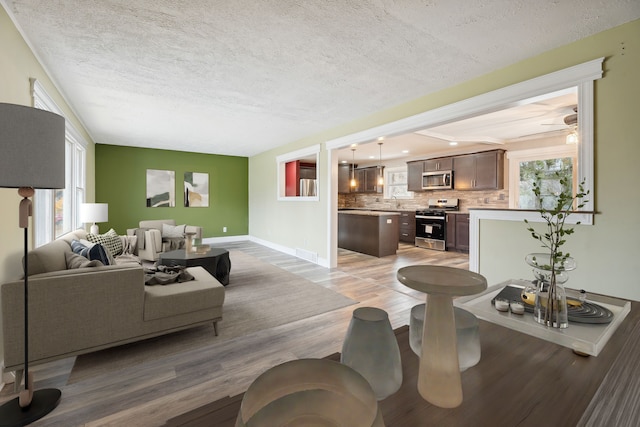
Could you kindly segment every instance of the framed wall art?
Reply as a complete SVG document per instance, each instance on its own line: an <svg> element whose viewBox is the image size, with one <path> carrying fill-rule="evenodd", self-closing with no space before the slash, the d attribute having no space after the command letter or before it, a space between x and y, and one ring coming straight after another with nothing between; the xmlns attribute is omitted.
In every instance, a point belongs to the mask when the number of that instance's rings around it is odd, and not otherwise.
<svg viewBox="0 0 640 427"><path fill-rule="evenodd" d="M209 207L209 173L188 172L184 172L184 207Z"/></svg>
<svg viewBox="0 0 640 427"><path fill-rule="evenodd" d="M163 170L147 169L146 176L146 207L175 207L175 171Z"/></svg>

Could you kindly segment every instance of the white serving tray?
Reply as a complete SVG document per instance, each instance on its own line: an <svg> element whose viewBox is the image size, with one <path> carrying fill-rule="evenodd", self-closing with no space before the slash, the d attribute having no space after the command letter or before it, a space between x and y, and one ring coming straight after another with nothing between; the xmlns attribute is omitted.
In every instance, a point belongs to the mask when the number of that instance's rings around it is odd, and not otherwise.
<svg viewBox="0 0 640 427"><path fill-rule="evenodd" d="M480 294L462 297L454 299L454 305L464 309L474 314L479 318L529 335L555 343L592 356L597 356L604 347L612 335L631 310L631 302L620 299L598 295L588 295L587 300L610 309L614 316L613 321L607 324L587 324L570 322L568 328L564 329L543 326L535 321L532 314L526 312L522 315L513 314L509 312L498 312L490 302L506 285L524 287L529 281L512 279L490 287Z"/></svg>

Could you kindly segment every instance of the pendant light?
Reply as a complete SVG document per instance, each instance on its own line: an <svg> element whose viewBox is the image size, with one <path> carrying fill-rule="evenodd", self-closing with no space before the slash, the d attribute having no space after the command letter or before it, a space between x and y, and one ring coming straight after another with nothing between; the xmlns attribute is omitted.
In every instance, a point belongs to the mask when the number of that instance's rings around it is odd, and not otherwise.
<svg viewBox="0 0 640 427"><path fill-rule="evenodd" d="M383 171L382 167L381 158L381 148L383 143L384 142L380 141L378 142L379 148L379 156L378 175L378 186L382 186L384 183Z"/></svg>
<svg viewBox="0 0 640 427"><path fill-rule="evenodd" d="M351 148L352 152L352 171L351 175L350 186L351 188L355 188L357 185L357 183L355 179L355 148Z"/></svg>
<svg viewBox="0 0 640 427"><path fill-rule="evenodd" d="M574 128L566 137L566 144L577 144L578 142L578 135L576 129Z"/></svg>

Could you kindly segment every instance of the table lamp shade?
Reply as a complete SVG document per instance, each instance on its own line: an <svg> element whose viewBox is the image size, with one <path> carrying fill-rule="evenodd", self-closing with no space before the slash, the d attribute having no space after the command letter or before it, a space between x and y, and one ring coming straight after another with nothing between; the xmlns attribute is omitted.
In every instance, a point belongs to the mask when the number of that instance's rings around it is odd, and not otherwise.
<svg viewBox="0 0 640 427"><path fill-rule="evenodd" d="M47 111L25 106L4 103L0 103L0 144L2 151L0 158L0 187L13 188L28 187L46 189L65 188L65 120L61 116Z"/></svg>
<svg viewBox="0 0 640 427"><path fill-rule="evenodd" d="M95 223L104 222L108 221L108 203L83 203L80 207L80 221L83 223Z"/></svg>

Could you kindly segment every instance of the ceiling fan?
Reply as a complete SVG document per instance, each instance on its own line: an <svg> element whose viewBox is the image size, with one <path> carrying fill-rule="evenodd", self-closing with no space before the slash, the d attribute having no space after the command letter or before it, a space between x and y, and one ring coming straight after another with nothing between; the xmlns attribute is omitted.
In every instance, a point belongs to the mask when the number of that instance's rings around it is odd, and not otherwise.
<svg viewBox="0 0 640 427"><path fill-rule="evenodd" d="M578 117L577 110L578 112L577 106L572 107L573 113L567 115L563 117L563 121L564 125L571 127L573 127L577 126ZM562 123L542 123L542 125L553 126L562 126Z"/></svg>

